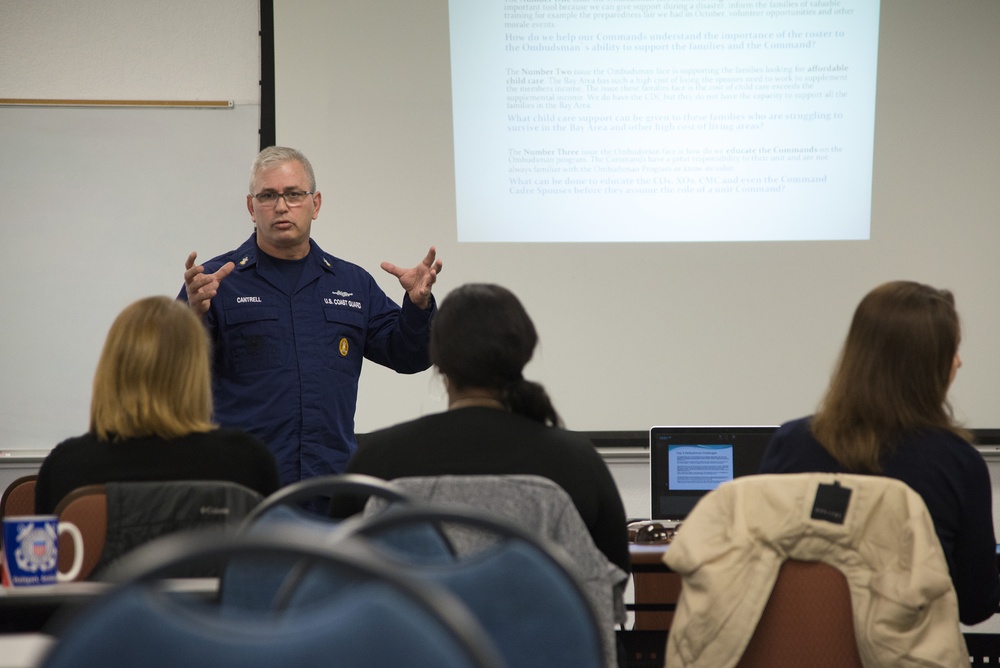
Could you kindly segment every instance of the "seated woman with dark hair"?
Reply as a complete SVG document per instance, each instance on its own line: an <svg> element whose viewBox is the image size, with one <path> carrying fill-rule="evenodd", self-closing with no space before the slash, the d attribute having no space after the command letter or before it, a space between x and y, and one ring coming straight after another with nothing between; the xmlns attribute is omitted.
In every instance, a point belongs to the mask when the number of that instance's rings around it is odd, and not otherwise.
<svg viewBox="0 0 1000 668"><path fill-rule="evenodd" d="M552 480L568 493L599 549L616 565L627 572L630 568L624 508L614 480L602 458L587 437L560 428L560 419L542 385L524 379L522 373L536 346L537 336L533 323L516 296L501 286L486 284L466 284L449 293L433 320L429 350L431 361L443 377L449 400L449 410L367 434L347 465L347 472L367 474L386 479L414 476L465 475L536 475Z"/></svg>
<svg viewBox="0 0 1000 668"><path fill-rule="evenodd" d="M88 485L127 481L220 480L238 483L265 496L277 490L279 483L274 459L264 444L253 436L235 429L219 429L211 423L212 407L208 338L199 320L185 304L166 297L148 297L126 307L111 326L95 371L90 416L90 430L84 435L69 439L56 446L42 463L36 485L36 513L50 514L61 499L75 489Z"/></svg>
<svg viewBox="0 0 1000 668"><path fill-rule="evenodd" d="M992 513L992 488L988 469L980 453L969 442L969 434L955 423L946 395L961 363L958 353L960 328L952 293L915 282L897 281L874 288L857 307L838 364L817 414L787 423L776 432L761 462L760 473L844 472L882 475L901 480L921 495L931 515L958 597L961 622L968 624L980 622L997 612L1000 593Z"/></svg>

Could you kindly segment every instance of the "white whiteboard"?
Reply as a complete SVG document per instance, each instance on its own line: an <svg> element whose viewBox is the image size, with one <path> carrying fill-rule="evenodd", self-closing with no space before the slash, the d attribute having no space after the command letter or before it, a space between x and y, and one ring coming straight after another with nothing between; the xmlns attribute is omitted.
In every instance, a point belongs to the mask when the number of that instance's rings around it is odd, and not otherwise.
<svg viewBox="0 0 1000 668"><path fill-rule="evenodd" d="M189 251L198 250L203 259L238 245L253 229L244 205L249 167L258 147L259 104L224 109L0 107L0 286L0 318L0 449L49 449L65 438L87 431L92 375L107 331L115 315L131 301L152 294L176 295L183 284L183 263Z"/></svg>

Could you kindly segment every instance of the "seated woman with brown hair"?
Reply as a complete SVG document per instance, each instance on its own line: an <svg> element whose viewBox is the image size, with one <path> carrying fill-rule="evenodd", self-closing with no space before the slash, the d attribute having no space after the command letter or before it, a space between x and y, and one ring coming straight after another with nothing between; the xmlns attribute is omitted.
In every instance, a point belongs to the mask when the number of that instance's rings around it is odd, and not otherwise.
<svg viewBox="0 0 1000 668"><path fill-rule="evenodd" d="M280 486L273 456L262 442L241 430L219 429L211 422L212 405L208 339L200 321L185 304L166 297L148 297L126 307L111 325L94 376L89 432L59 443L42 462L36 486L36 513L50 514L61 499L75 489L87 485L126 481L221 480L237 483L266 496Z"/></svg>
<svg viewBox="0 0 1000 668"><path fill-rule="evenodd" d="M914 282L896 281L879 286L866 295L856 310L838 363L817 414L784 424L775 434L762 460L760 473L842 472L881 475L902 480L921 496L931 515L958 597L961 621L969 625L982 621L997 612L1000 593L992 513L992 490L989 472L982 456L969 442L969 434L956 424L946 395L961 363L959 355L960 327L952 293Z"/></svg>

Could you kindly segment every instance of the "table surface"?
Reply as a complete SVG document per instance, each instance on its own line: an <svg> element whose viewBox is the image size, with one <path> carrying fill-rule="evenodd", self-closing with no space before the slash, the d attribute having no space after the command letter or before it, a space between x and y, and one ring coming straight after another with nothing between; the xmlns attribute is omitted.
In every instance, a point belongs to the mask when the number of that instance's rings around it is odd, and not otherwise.
<svg viewBox="0 0 1000 668"><path fill-rule="evenodd" d="M82 609L97 600L115 586L109 583L85 581L26 587L0 587L0 635L43 632L51 622L67 620ZM212 597L218 592L218 580L214 578L178 578L162 580L163 590L172 593ZM58 612L60 620L54 619Z"/></svg>
<svg viewBox="0 0 1000 668"><path fill-rule="evenodd" d="M46 652L55 640L52 636L40 633L25 633L21 634L6 634L0 635L0 668L33 668L39 665Z"/></svg>
<svg viewBox="0 0 1000 668"><path fill-rule="evenodd" d="M663 562L663 557L669 547L669 543L629 543L629 550L633 571L646 572L651 571L670 571Z"/></svg>

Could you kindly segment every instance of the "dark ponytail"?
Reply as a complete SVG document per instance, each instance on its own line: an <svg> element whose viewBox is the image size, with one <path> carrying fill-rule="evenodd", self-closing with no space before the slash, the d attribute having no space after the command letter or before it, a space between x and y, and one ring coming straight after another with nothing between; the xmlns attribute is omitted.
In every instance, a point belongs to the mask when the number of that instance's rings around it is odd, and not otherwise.
<svg viewBox="0 0 1000 668"><path fill-rule="evenodd" d="M521 379L510 384L504 393L504 402L512 413L520 414L537 421L552 426L562 426L561 420L543 386L535 382Z"/></svg>

